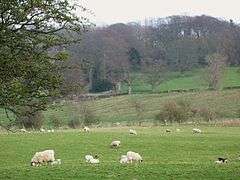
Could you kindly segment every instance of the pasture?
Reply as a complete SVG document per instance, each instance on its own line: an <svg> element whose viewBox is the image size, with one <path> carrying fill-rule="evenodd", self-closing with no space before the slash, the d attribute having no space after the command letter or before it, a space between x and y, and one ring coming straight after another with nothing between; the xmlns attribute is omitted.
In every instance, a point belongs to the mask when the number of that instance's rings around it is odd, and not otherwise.
<svg viewBox="0 0 240 180"><path fill-rule="evenodd" d="M137 136L128 135L129 127L103 128L92 129L90 133L85 133L79 130L58 131L54 133L47 133L5 134L0 134L0 179L98 179L239 179L240 174L239 170L240 166L240 160L237 160L240 149L240 127L225 127L197 126L204 132L201 134L192 134L191 130L195 126L189 125L182 126L152 127L136 127L138 134ZM55 157L63 160L61 165L52 166L30 167L30 161L34 153L46 149L54 149L56 154ZM143 163L122 165L119 161L120 156L130 150L138 152L143 156ZM85 154L99 154L100 164L95 165L87 164L84 159ZM111 149L109 146L112 140L119 140L123 143L119 149ZM220 165L213 162L219 157L227 157L230 163ZM172 134L164 132L167 128L172 130ZM176 128L180 128L182 132L176 132Z"/></svg>
<svg viewBox="0 0 240 180"><path fill-rule="evenodd" d="M154 89L154 92L158 92L176 90L200 89L207 89L208 87L206 80L206 71L205 69L197 68L199 69L194 69L190 71L182 72L184 73L176 72L169 72L167 73L165 81ZM221 88L238 86L240 85L240 81L239 68L237 67L229 67L224 71L223 78L221 81ZM132 76L132 92L135 93L141 93L151 92L151 86L144 81L145 76L143 74L139 73L133 73ZM127 87L128 86L124 85L122 90L124 91L122 92L127 92Z"/></svg>

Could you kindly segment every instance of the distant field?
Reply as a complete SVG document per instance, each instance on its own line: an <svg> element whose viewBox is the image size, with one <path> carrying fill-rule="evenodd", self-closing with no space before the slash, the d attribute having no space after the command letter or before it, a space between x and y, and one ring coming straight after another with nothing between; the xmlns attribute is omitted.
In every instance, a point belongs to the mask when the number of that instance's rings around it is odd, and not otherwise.
<svg viewBox="0 0 240 180"><path fill-rule="evenodd" d="M40 180L51 179L124 179L128 180L137 179L216 179L239 179L239 173L240 161L236 159L239 155L240 143L240 127L227 128L200 126L204 134L191 134L192 126L168 126L170 127L146 128L137 128L138 136L130 136L128 133L129 128L120 128L94 129L89 133L85 133L78 131L70 131L50 133L14 134L0 134L0 179L20 179L24 180L29 179L36 179ZM56 158L62 159L62 165L51 167L52 166L30 167L30 161L34 153L46 149L54 149L56 153ZM130 150L138 152L142 155L144 161L140 164L122 165L119 162L119 156ZM86 164L84 158L85 155L91 153L100 155L100 164L96 165ZM110 149L109 146L110 142L117 139L121 141L122 145L118 150ZM229 164L218 165L213 162L219 157L225 157L229 158ZM166 128L172 129L173 133L165 133ZM182 132L176 132L176 128L180 128Z"/></svg>
<svg viewBox="0 0 240 180"><path fill-rule="evenodd" d="M137 112L133 105L133 102L138 101L143 107L142 113L143 115L143 120L152 122L155 116L161 109L164 103L173 100L186 100L190 102L193 108L198 108L207 107L212 111L217 113L218 119L231 118L240 118L240 90L226 90L224 91L206 91L191 93L182 93L160 94L139 94L128 96L122 96L103 99L98 100L91 102L85 102L91 111L99 118L101 122L106 123L123 122L130 124L139 120L137 116ZM81 106L83 102L77 103L67 103L61 108L54 110L49 110L44 113L46 118L47 122L50 122L52 117L56 117L60 119L65 122L69 121L74 115L79 115L80 113Z"/></svg>
<svg viewBox="0 0 240 180"><path fill-rule="evenodd" d="M159 86L153 91L157 92L181 89L185 90L190 89L204 89L208 88L203 76L205 73L203 69L194 69L194 70L186 72L182 74L178 72L170 72L168 76L169 76L168 80L167 80ZM240 86L240 75L239 68L234 67L230 67L228 68L227 68L224 74L224 78L222 82L222 87L225 87ZM142 92L151 92L151 87L150 85L145 83L143 79L145 77L140 75L142 74L134 74L136 75L132 75L135 77L132 85L132 89L133 93ZM127 92L127 87L123 85L123 92Z"/></svg>

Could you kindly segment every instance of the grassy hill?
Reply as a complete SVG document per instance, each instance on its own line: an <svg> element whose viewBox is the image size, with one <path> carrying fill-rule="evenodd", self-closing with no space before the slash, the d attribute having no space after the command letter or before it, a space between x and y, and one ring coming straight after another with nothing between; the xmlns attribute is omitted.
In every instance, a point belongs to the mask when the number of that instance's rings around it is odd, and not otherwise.
<svg viewBox="0 0 240 180"><path fill-rule="evenodd" d="M137 102L143 107L142 112L142 118L144 121L148 121L152 122L155 116L162 108L164 103L171 101L185 100L189 102L192 108L209 108L211 111L216 113L218 119L222 119L227 118L227 119L236 118L240 118L240 90L227 90L223 91L207 91L188 93L181 93L159 94L139 94L128 96L129 95L124 96L114 97L104 99L100 99L95 101L81 102L67 102L60 108L54 109L50 109L44 113L47 122L50 122L53 118L57 118L66 123L73 118L77 117L81 114L83 106L100 119L100 121L106 123L123 122L130 124L139 120L139 116L137 115L137 111L134 104ZM49 125L52 123L48 123Z"/></svg>
<svg viewBox="0 0 240 180"><path fill-rule="evenodd" d="M53 119L61 122L66 126L70 120L78 119L82 119L82 110L85 109L102 122L105 123L125 122L127 124L131 124L139 120L140 117L144 121L148 121L152 122L155 116L162 108L164 103L171 101L186 100L190 103L192 108L209 108L212 112L216 113L218 119L229 118L240 118L240 90L208 91L203 89L207 87L201 82L201 77L202 70L196 70L194 71L185 73L181 76L177 73L173 73L172 79L166 82L159 87L158 91L177 89L183 89L198 88L203 90L198 92L176 93L172 93L154 94L144 93L122 96L96 100L97 101L77 102L72 102L68 101L62 103L63 105L54 109L50 109L44 113L45 123L45 127L51 127ZM228 68L225 74L223 84L224 87L229 86L236 86L240 85L240 76L237 68ZM133 87L133 91L141 91L150 90L150 87L140 81L140 79L136 79ZM8 121L3 110L0 110L0 121ZM137 103L141 105L141 117L138 116L137 110L135 107Z"/></svg>

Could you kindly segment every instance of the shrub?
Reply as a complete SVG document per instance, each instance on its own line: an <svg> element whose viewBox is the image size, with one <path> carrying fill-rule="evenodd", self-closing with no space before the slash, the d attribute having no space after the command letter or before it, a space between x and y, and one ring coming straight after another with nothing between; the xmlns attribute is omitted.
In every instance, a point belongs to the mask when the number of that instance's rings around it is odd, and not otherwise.
<svg viewBox="0 0 240 180"><path fill-rule="evenodd" d="M92 110L85 105L85 106L82 107L81 115L82 115L83 120L83 124L87 126L94 124L98 124L100 122L98 117L97 117L93 111L94 110Z"/></svg>
<svg viewBox="0 0 240 180"><path fill-rule="evenodd" d="M182 122L187 120L190 116L191 110L190 106L191 106L189 102L187 101L180 100L178 101L171 101L164 103L162 110L155 116L155 120L166 123L167 122L173 123L174 122L182 123Z"/></svg>
<svg viewBox="0 0 240 180"><path fill-rule="evenodd" d="M57 117L58 116L52 115L51 114L50 121L54 128L58 128L62 126L63 124L62 120Z"/></svg>
<svg viewBox="0 0 240 180"><path fill-rule="evenodd" d="M22 108L21 113L16 117L16 121L20 128L23 127L28 128L26 129L30 128L39 129L42 127L44 120L43 116L41 111L36 111L36 112L34 111L30 108Z"/></svg>
<svg viewBox="0 0 240 180"><path fill-rule="evenodd" d="M75 129L80 127L81 126L81 122L79 116L73 115L70 119L69 123L68 121L68 125L70 128L74 128Z"/></svg>
<svg viewBox="0 0 240 180"><path fill-rule="evenodd" d="M212 111L208 108L200 108L198 112L199 116L203 118L203 120L204 120L208 122L209 122L215 119L216 117L216 116L215 112Z"/></svg>

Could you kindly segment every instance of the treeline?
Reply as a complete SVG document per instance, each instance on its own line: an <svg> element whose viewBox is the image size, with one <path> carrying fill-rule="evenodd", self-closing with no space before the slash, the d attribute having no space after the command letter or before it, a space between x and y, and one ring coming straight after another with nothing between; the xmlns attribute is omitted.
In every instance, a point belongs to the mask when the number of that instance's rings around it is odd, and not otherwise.
<svg viewBox="0 0 240 180"><path fill-rule="evenodd" d="M115 24L105 27L98 27L90 29L88 32L82 35L82 40L80 44L68 47L72 59L68 62L71 68L65 72L65 82L68 88L71 88L73 93L78 93L83 91L98 92L110 90L120 91L123 82L129 85L129 91L131 91L131 83L134 77L132 76L133 72L141 72L144 76L146 80L153 88L158 85L164 80L166 71L178 71L183 72L195 68L206 67L209 63L207 57L217 53L214 57L224 56L227 61L227 65L240 65L240 27L231 20L229 22L208 16L203 15L194 17L186 16L171 16L166 18L152 19L147 20L143 23Z"/></svg>

